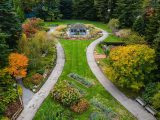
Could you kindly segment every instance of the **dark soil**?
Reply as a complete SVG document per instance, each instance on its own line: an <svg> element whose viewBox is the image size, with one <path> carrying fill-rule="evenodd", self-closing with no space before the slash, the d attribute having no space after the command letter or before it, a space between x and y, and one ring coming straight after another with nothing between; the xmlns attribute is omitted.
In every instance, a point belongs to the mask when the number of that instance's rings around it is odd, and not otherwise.
<svg viewBox="0 0 160 120"><path fill-rule="evenodd" d="M9 104L5 112L5 116L9 118L11 118L18 110L21 106L21 105L19 98L16 102L13 102Z"/></svg>

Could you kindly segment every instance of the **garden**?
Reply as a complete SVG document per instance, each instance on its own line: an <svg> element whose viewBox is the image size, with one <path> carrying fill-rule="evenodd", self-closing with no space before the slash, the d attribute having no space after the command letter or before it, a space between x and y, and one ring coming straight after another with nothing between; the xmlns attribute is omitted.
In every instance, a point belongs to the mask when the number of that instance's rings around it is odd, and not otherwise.
<svg viewBox="0 0 160 120"><path fill-rule="evenodd" d="M116 19L112 19L108 24L108 25L112 30L112 34L103 42L98 45L96 49L96 53L99 54L105 54L106 58L104 59L98 59L97 62L101 68L103 72L107 77L110 80L124 93L129 97L133 99L139 99L145 103L143 104L150 106L150 108L154 111L158 118L159 118L159 108L157 104L159 93L159 82L155 81L153 81L153 76L154 72L157 68L155 61L156 53L155 55L155 50L145 41L145 37L138 33L130 29L118 29L120 28L120 24L118 20Z"/></svg>
<svg viewBox="0 0 160 120"><path fill-rule="evenodd" d="M99 119L136 119L122 106L108 93L105 90L96 79L90 69L87 63L86 56L86 47L94 40L77 40L61 39L60 42L62 45L64 49L66 57L66 61L63 72L56 85L50 94L39 109L34 118L36 120L41 119L39 118L48 119L48 116L52 116L53 119L57 118L58 119L68 119L66 118L75 119L85 119L87 118L92 120ZM66 21L61 21L50 23L46 23L47 25L58 24L60 25L65 23L68 24L73 24L81 21L72 20L67 21L65 20ZM101 28L105 25L104 24L97 22L82 21L80 22L83 23L89 23ZM108 29L106 25L105 29ZM53 111L50 110L52 109Z"/></svg>
<svg viewBox="0 0 160 120"><path fill-rule="evenodd" d="M140 115L143 119L145 116L139 114L137 115L129 112L128 106L120 103L112 93L107 91L92 72L88 64L86 55L88 46L93 42L104 35L103 29L108 35L104 41L97 45L94 54L97 64L107 78L127 97L139 103L142 111L152 118L160 119L160 85L159 81L160 77L160 26L160 0L136 0L132 1L120 0L36 0L1 0L0 3L0 119L5 120L15 120L22 114L29 104L23 99L34 99L25 90L29 91L32 95L36 95L41 89L50 80L55 80L55 85L51 91L47 91L45 95L48 96L35 110L32 114L34 114L34 120L44 119L45 120L107 120L136 120ZM59 57L57 44L63 47L65 56L65 64L62 72L57 82L55 78L48 79L57 64L56 60ZM130 110L131 112L135 111L136 106Z"/></svg>

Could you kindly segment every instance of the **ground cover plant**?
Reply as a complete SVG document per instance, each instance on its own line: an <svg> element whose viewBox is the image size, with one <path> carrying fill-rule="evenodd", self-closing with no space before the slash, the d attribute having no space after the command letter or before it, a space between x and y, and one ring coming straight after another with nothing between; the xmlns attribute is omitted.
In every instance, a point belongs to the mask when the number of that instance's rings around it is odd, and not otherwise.
<svg viewBox="0 0 160 120"><path fill-rule="evenodd" d="M0 116L0 120L3 116L10 118L11 118L14 113L15 115L15 113L20 106L19 97L16 85L16 81L13 79L12 78L9 73L7 69L2 69L4 70L0 70L0 87L1 85L0 90L0 114L1 112Z"/></svg>
<svg viewBox="0 0 160 120"><path fill-rule="evenodd" d="M80 88L84 89L86 92L85 97L88 101L98 94L99 94L98 98L103 98L102 100L106 106L110 107L114 112L120 116L120 119L131 119L129 120L136 119L122 106L109 94L104 89L96 79L89 68L86 58L86 48L92 41L93 40L88 41L78 40L75 41L71 40L60 40L61 43L64 48L66 57L66 63L62 74L60 78L59 77L59 82L56 84L58 85L60 81L64 81L65 80L73 83ZM50 94L47 99L43 102L42 106L41 106L36 114L34 119L37 120L40 118L43 119L47 117L48 116L50 116L59 110L57 108L56 110L54 106L58 104L59 105L62 107L64 107L52 99L51 95ZM89 79L91 83L93 82L95 83L92 87L88 88L72 79L72 78L67 77L69 76L67 75L71 73L76 73L79 75L84 77L85 78L89 78L88 81ZM69 110L71 109L65 107L64 111L69 111L70 114L72 114L72 118L75 119L84 119L89 118L91 113L94 112L96 106L90 105L89 109L86 111L80 114L75 113ZM104 27L104 24L100 23L97 23L98 26ZM76 23L80 21L78 21L71 21L69 22ZM67 21L62 21L67 24L68 24ZM49 23L52 24L56 24L58 23L56 22L54 23ZM61 22L57 24L63 24ZM93 23L96 25L96 24L94 21ZM89 23L92 24L92 23L93 22ZM95 91L96 89L96 93Z"/></svg>
<svg viewBox="0 0 160 120"><path fill-rule="evenodd" d="M89 82L86 78L83 78L83 77L79 75L74 73L71 73L67 76L71 77L71 78L76 80L87 87L92 87L93 84Z"/></svg>

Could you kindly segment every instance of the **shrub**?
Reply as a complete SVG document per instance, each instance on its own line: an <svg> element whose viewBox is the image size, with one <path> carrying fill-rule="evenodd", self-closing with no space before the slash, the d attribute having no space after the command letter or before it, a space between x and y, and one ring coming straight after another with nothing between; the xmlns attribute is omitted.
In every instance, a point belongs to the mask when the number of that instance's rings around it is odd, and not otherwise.
<svg viewBox="0 0 160 120"><path fill-rule="evenodd" d="M25 77L27 73L28 59L25 55L16 53L11 53L9 56L9 68L8 69L10 74L14 76L15 77Z"/></svg>
<svg viewBox="0 0 160 120"><path fill-rule="evenodd" d="M142 36L138 34L139 33L131 32L131 34L122 40L125 41L126 44L146 44L146 42L143 36Z"/></svg>
<svg viewBox="0 0 160 120"><path fill-rule="evenodd" d="M131 33L131 29L120 29L122 30L118 30L120 31L116 33L116 36L123 38L124 38L128 37Z"/></svg>
<svg viewBox="0 0 160 120"><path fill-rule="evenodd" d="M113 31L119 28L120 24L120 23L118 19L111 19L108 24L109 28Z"/></svg>
<svg viewBox="0 0 160 120"><path fill-rule="evenodd" d="M152 103L155 109L160 109L160 91L159 91L153 96L152 101Z"/></svg>
<svg viewBox="0 0 160 120"><path fill-rule="evenodd" d="M22 26L23 31L24 33L27 37L31 37L37 32L40 30L42 30L44 25L44 21L38 18L30 18L32 19L27 19L23 25Z"/></svg>
<svg viewBox="0 0 160 120"><path fill-rule="evenodd" d="M156 83L150 83L146 85L143 93L142 92L142 97L145 101L146 102L150 104L152 104L152 99L154 95L158 92L158 84Z"/></svg>
<svg viewBox="0 0 160 120"><path fill-rule="evenodd" d="M67 26L65 25L61 25L57 27L56 26L56 31L60 32L64 32L66 30Z"/></svg>
<svg viewBox="0 0 160 120"><path fill-rule="evenodd" d="M65 82L61 82L57 85L55 87L51 93L52 97L57 101L61 103L62 103L62 105L66 106L70 106L80 100L81 96L78 90L72 87L67 83L69 82L63 81Z"/></svg>
<svg viewBox="0 0 160 120"><path fill-rule="evenodd" d="M96 27L92 24L85 24L85 26L89 29L94 28Z"/></svg>
<svg viewBox="0 0 160 120"><path fill-rule="evenodd" d="M110 65L113 69L114 73L116 73L113 78L115 79L113 80L118 86L128 88L138 92L143 86L144 88L144 83L149 81L152 76L151 72L156 69L155 61L155 51L147 46L148 45L130 45L126 46L120 46L115 48L111 50L109 57Z"/></svg>
<svg viewBox="0 0 160 120"><path fill-rule="evenodd" d="M21 86L19 85L17 85L17 90L19 95L22 96L23 94L23 90Z"/></svg>
<svg viewBox="0 0 160 120"><path fill-rule="evenodd" d="M77 103L73 104L70 108L71 110L77 113L81 113L87 110L89 106L89 104L87 100L85 99L80 99Z"/></svg>
<svg viewBox="0 0 160 120"><path fill-rule="evenodd" d="M37 73L33 75L31 79L33 84L35 85L39 85L43 79L43 76L41 74Z"/></svg>

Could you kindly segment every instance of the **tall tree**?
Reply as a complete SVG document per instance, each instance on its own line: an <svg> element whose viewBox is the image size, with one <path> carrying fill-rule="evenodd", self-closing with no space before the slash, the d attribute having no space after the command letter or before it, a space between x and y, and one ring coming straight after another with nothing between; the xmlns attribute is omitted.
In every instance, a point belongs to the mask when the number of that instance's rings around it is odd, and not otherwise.
<svg viewBox="0 0 160 120"><path fill-rule="evenodd" d="M73 17L77 19L83 19L92 20L96 20L96 13L95 15L96 11L94 5L94 0L73 0Z"/></svg>
<svg viewBox="0 0 160 120"><path fill-rule="evenodd" d="M5 33L10 37L6 38L6 41L10 48L15 48L17 44L17 40L19 39L21 32L21 27L19 18L16 13L12 8L12 5L11 0L1 0L0 3L0 28L4 34Z"/></svg>
<svg viewBox="0 0 160 120"><path fill-rule="evenodd" d="M144 21L143 16L138 16L135 21L132 28L134 28L132 29L140 34L144 34L145 26L145 25Z"/></svg>
<svg viewBox="0 0 160 120"><path fill-rule="evenodd" d="M1 33L0 31L0 68L5 66L7 63L9 52L10 51L8 45L6 43L6 38L8 37L5 33Z"/></svg>
<svg viewBox="0 0 160 120"><path fill-rule="evenodd" d="M49 18L52 22L52 20L61 18L62 16L60 13L60 8L59 10L60 6L60 1L58 0L43 0L45 1L39 2L39 3L36 7L35 9L36 17L43 18L41 19L47 20Z"/></svg>
<svg viewBox="0 0 160 120"><path fill-rule="evenodd" d="M137 16L140 15L142 6L142 1L140 0L117 0L116 3L115 13L115 17L119 18L119 20L122 28L123 27L131 27L133 24Z"/></svg>
<svg viewBox="0 0 160 120"><path fill-rule="evenodd" d="M61 18L66 19L71 19L72 17L72 5L73 7L72 3L73 4L72 0L60 0L60 8L61 14L64 16Z"/></svg>
<svg viewBox="0 0 160 120"><path fill-rule="evenodd" d="M155 8L151 7L147 8L145 15L145 25L146 23L145 29L145 33L146 39L149 44L153 44L153 41L156 37L157 32L158 34L158 29L160 25L160 13L159 15L160 11L160 2L158 3L157 1L157 6L153 7Z"/></svg>
<svg viewBox="0 0 160 120"><path fill-rule="evenodd" d="M156 62L158 66L158 68L155 72L156 74L155 78L157 79L155 80L160 82L160 73L159 75L160 71L160 64L159 60L160 62L160 26L159 28L158 32L159 31L156 36L156 38L155 38L153 47L154 47L156 54Z"/></svg>
<svg viewBox="0 0 160 120"><path fill-rule="evenodd" d="M22 5L22 0L13 0L13 5L14 9L18 15L21 19L22 20L24 20L24 11L22 6L23 4Z"/></svg>
<svg viewBox="0 0 160 120"><path fill-rule="evenodd" d="M95 5L97 13L98 18L102 21L104 22L108 22L110 18L111 14L111 13L113 9L112 6L113 8L112 4L113 6L113 0L95 0Z"/></svg>

